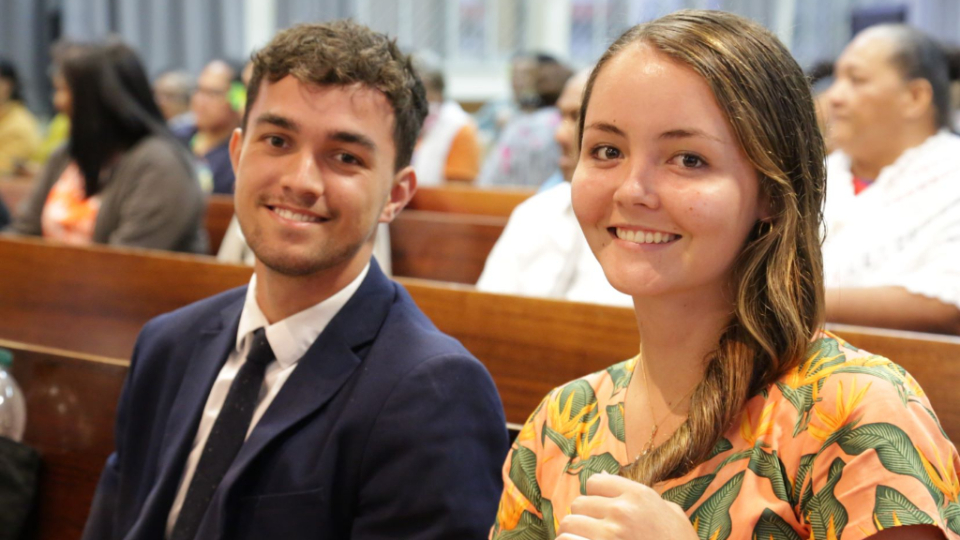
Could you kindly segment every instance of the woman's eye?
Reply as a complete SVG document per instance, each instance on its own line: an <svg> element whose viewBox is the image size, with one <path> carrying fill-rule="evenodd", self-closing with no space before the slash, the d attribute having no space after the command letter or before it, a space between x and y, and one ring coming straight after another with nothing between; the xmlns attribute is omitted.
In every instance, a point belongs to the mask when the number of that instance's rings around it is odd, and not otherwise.
<svg viewBox="0 0 960 540"><path fill-rule="evenodd" d="M679 157L681 165L686 168L701 168L706 165L706 162L700 157L694 154L688 154L681 154Z"/></svg>
<svg viewBox="0 0 960 540"><path fill-rule="evenodd" d="M605 160L612 160L621 157L621 154L619 150L613 147L609 146L600 146L595 149L593 153L598 159Z"/></svg>

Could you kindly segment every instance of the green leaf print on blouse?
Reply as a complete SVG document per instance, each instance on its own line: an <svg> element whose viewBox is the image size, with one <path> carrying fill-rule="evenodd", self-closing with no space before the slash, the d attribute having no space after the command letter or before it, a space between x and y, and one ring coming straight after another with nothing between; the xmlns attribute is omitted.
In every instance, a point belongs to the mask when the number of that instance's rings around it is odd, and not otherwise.
<svg viewBox="0 0 960 540"><path fill-rule="evenodd" d="M691 516L693 524L700 540L726 540L730 535L732 527L731 517L729 512L741 489L745 472L740 472L720 488L695 510Z"/></svg>
<svg viewBox="0 0 960 540"><path fill-rule="evenodd" d="M559 447L563 454L572 460L584 460L590 457L590 451L599 447L603 437L603 432L600 428L600 416L596 396L590 384L584 380L577 380L554 392L548 399L547 408L548 418L541 437L541 444L545 444L546 437Z"/></svg>
<svg viewBox="0 0 960 540"><path fill-rule="evenodd" d="M878 531L895 526L925 524L935 524L934 520L915 505L899 492L886 486L881 485L876 488L874 515L875 524Z"/></svg>
<svg viewBox="0 0 960 540"><path fill-rule="evenodd" d="M679 506L686 512L700 499L716 476L715 474L709 474L694 479L686 483L663 492L661 496L666 501L675 503Z"/></svg>
<svg viewBox="0 0 960 540"><path fill-rule="evenodd" d="M519 444L511 453L511 462L509 476L510 479L524 498L537 508L541 507L541 491L536 477L537 463L537 456L535 452Z"/></svg>
<svg viewBox="0 0 960 540"><path fill-rule="evenodd" d="M812 410L814 406L820 399L819 395L825 378L829 376L844 365L845 356L839 349L837 342L832 339L822 339L815 342L808 353L808 359L776 384L786 399L795 407L799 413L792 436L796 437L805 430L812 417Z"/></svg>
<svg viewBox="0 0 960 540"><path fill-rule="evenodd" d="M608 417L609 429L620 442L625 443L625 431L624 408L623 402L607 406L606 411Z"/></svg>
<svg viewBox="0 0 960 540"><path fill-rule="evenodd" d="M874 450L884 468L893 473L911 476L921 481L934 499L939 507L943 507L947 501L956 503L958 492L957 478L952 466L952 461L948 461L949 465L941 466L941 471L937 470L928 459L919 452L908 435L895 425L886 423L873 423L851 430L843 434L837 442L846 454L859 455L868 450ZM940 456L936 456L935 461L940 461Z"/></svg>
<svg viewBox="0 0 960 540"><path fill-rule="evenodd" d="M756 446L748 464L748 469L758 476L769 480L771 484L774 494L781 500L788 503L792 503L793 499L793 487L786 470L785 466L778 456L776 452L768 453L764 451L761 447Z"/></svg>
<svg viewBox="0 0 960 540"><path fill-rule="evenodd" d="M810 524L812 531L812 538L827 540L833 540L841 538L844 529L848 521L848 516L845 508L835 497L834 490L842 475L845 464L842 459L836 458L830 465L825 486L811 496L804 496L805 504L801 504L801 515ZM812 482L807 484L807 491L812 490Z"/></svg>
<svg viewBox="0 0 960 540"><path fill-rule="evenodd" d="M639 359L639 356L633 358L608 367L606 371L610 377L613 384L613 390L610 395L613 396L628 386L635 368Z"/></svg>
<svg viewBox="0 0 960 540"><path fill-rule="evenodd" d="M752 538L759 540L803 540L801 536L793 529L793 527L771 509L767 508L763 512L757 524L754 529Z"/></svg>

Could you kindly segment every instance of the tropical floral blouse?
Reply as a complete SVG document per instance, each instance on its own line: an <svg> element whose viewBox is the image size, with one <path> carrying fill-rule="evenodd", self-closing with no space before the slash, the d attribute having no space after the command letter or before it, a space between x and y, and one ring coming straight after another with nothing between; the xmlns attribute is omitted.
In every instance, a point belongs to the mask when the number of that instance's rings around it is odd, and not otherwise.
<svg viewBox="0 0 960 540"><path fill-rule="evenodd" d="M920 386L904 369L885 358L862 351L833 335L825 334L812 343L805 363L747 403L740 422L724 435L708 460L686 475L654 486L664 499L682 506L701 539L858 540L895 525L932 524L942 529L948 538L960 540L960 513L957 451L944 432ZM569 513L572 500L584 492L587 479L602 470L614 474L632 461L627 455L623 412L626 390L637 362L635 358L557 388L546 397L522 429L503 468L505 486L492 539L554 539L559 522Z"/></svg>

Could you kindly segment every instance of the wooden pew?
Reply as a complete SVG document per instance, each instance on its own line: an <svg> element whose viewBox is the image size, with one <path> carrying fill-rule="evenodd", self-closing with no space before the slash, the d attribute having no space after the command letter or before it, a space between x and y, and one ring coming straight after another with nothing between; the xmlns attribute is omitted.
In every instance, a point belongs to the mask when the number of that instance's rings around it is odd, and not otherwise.
<svg viewBox="0 0 960 540"><path fill-rule="evenodd" d="M37 450L42 457L36 521L31 524L36 538L46 540L76 539L80 537L105 460L113 449L115 412L120 393L127 371L127 362L113 359L0 340L0 346L12 350L15 360L11 371L23 390L27 408L27 419L24 442Z"/></svg>
<svg viewBox="0 0 960 540"><path fill-rule="evenodd" d="M150 318L211 295L248 282L252 271L250 267L219 264L211 258L154 251L95 246L81 248L61 246L30 238L0 238L0 338L115 358L128 358L140 328Z"/></svg>
<svg viewBox="0 0 960 540"><path fill-rule="evenodd" d="M211 255L216 255L218 252L228 227L234 215L234 204L232 195L213 194L208 196L205 217L205 227L208 235Z"/></svg>
<svg viewBox="0 0 960 540"><path fill-rule="evenodd" d="M507 218L495 216L471 215L419 210L403 210L390 225L392 271L395 276L408 277L467 284L475 284L481 274L487 257L505 227Z"/></svg>
<svg viewBox="0 0 960 540"><path fill-rule="evenodd" d="M104 248L57 247L34 241L0 239L0 335L1 339L79 347L108 351L100 357L13 344L16 357L14 374L28 392L28 405L39 410L30 414L27 442L39 448L47 465L42 487L47 511L68 512L61 506L65 500L89 501L97 475L112 444L112 410L93 413L88 418L99 418L97 427L86 429L79 420L73 431L35 414L59 409L54 403L32 404L29 400L56 396L42 389L57 383L36 383L43 374L66 379L63 383L101 394L105 402L116 401L126 360L141 325L152 316L248 281L250 268L215 264L203 258ZM419 280L400 279L416 301L441 329L457 338L488 367L500 391L508 421L521 424L550 388L634 355L638 338L630 309L485 294L466 287ZM913 373L928 394L948 434L960 441L960 403L955 398L954 382L960 375L960 338L839 326L836 331L857 346L894 359ZM85 519L86 507L50 522L71 531ZM56 438L99 437L96 443ZM75 538L74 534L53 534L42 538ZM31 268L15 274L17 266ZM107 382L86 382L87 377ZM82 361L95 365L72 365Z"/></svg>
<svg viewBox="0 0 960 540"><path fill-rule="evenodd" d="M0 338L123 359L129 356L139 329L149 318L249 281L249 267L217 264L205 258L141 251L104 248L57 247L33 240L0 239ZM500 389L509 422L522 422L550 389L572 379L603 368L635 354L638 340L632 309L482 293L469 287L400 278L412 297L441 330L455 337L487 365ZM960 440L960 401L952 400L954 373L960 375L960 338L852 327L836 327L839 334L857 346L889 357L910 370L927 389L935 406Z"/></svg>
<svg viewBox="0 0 960 540"><path fill-rule="evenodd" d="M407 210L421 210L463 214L509 217L516 206L537 192L529 189L482 189L469 186L446 185L435 187L420 187L408 205Z"/></svg>

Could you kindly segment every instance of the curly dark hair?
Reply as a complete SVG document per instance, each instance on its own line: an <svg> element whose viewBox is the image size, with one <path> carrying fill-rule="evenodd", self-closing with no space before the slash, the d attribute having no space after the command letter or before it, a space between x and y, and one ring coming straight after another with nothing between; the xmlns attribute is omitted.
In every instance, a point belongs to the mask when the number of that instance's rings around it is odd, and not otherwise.
<svg viewBox="0 0 960 540"><path fill-rule="evenodd" d="M301 24L282 31L266 46L252 55L253 71L248 90L248 97L243 122L245 128L250 110L257 97L263 78L274 83L290 74L303 83L344 86L359 83L381 91L388 99L395 113L394 140L396 147L396 170L409 165L417 139L428 109L424 87L413 66L411 57L402 53L396 43L385 35L348 20L318 24Z"/></svg>

